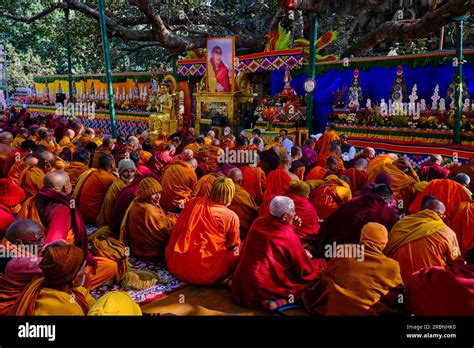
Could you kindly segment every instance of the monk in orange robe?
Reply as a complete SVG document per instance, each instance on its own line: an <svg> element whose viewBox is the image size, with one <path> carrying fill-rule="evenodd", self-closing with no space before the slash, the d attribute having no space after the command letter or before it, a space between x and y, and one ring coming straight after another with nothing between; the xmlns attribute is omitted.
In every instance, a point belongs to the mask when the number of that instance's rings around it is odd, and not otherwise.
<svg viewBox="0 0 474 348"><path fill-rule="evenodd" d="M346 170L341 174L348 177L351 181L351 190L353 195L360 190L366 185L368 176L366 169L368 163L366 159L360 157L356 162L353 168Z"/></svg>
<svg viewBox="0 0 474 348"><path fill-rule="evenodd" d="M36 278L29 283L20 294L10 313L11 315L20 316L50 316L54 315L63 316L85 316L91 306L95 303L95 299L89 294L88 290L82 287L85 274L85 263L83 251L74 245L53 245L47 249L39 265L44 276Z"/></svg>
<svg viewBox="0 0 474 348"><path fill-rule="evenodd" d="M276 196L270 203L269 213L256 219L249 232L243 247L242 254L232 278L232 300L246 307L255 307L260 306L267 300L293 299L298 302L304 289L312 285L318 280L320 273L320 266L326 262L318 260L311 260L310 255L306 252L294 230L294 226L297 222L294 204L290 198L282 196Z"/></svg>
<svg viewBox="0 0 474 348"><path fill-rule="evenodd" d="M124 159L119 162L118 170L119 176L109 187L104 198L100 212L96 220L97 227L110 226L114 215L114 210L117 199L119 195L123 188L124 188L132 182L136 174L136 168L134 162L130 159Z"/></svg>
<svg viewBox="0 0 474 348"><path fill-rule="evenodd" d="M445 207L443 203L436 199L431 199L426 201L421 211L413 215L406 216L394 225L389 235L389 240L384 252L388 256L396 260L400 263L402 278L405 280L413 273L423 268L435 266L444 266L453 264L456 261L462 261L462 255L461 255L456 235L442 220L445 215Z"/></svg>
<svg viewBox="0 0 474 348"><path fill-rule="evenodd" d="M73 143L73 142L75 138L75 134L74 130L70 129L66 130L63 137L58 144L61 148L67 147L68 148L73 152L75 151L76 147Z"/></svg>
<svg viewBox="0 0 474 348"><path fill-rule="evenodd" d="M75 151L73 155L73 161L68 163L63 170L69 175L72 187L74 191L74 189L80 176L89 169L90 154L88 150L84 149L80 149Z"/></svg>
<svg viewBox="0 0 474 348"><path fill-rule="evenodd" d="M316 166L318 166L322 167L326 165L328 158L332 157L336 159L337 161L337 165L336 167L335 174L338 175L344 170L345 170L344 163L341 157L341 150L340 146L336 144L332 144L328 153L324 154L320 154L316 162Z"/></svg>
<svg viewBox="0 0 474 348"><path fill-rule="evenodd" d="M96 225L96 221L99 214L108 189L117 178L112 173L115 168L115 163L114 158L110 155L102 155L99 159L99 170L91 169L83 173L79 178L74 191L74 197L84 220L87 224Z"/></svg>
<svg viewBox="0 0 474 348"><path fill-rule="evenodd" d="M15 221L14 213L18 212L20 205L25 198L25 194L23 190L17 185L13 183L7 178L0 178L0 240L6 232L8 227Z"/></svg>
<svg viewBox="0 0 474 348"><path fill-rule="evenodd" d="M211 144L206 146L205 148L209 151L209 155L208 160L206 164L211 172L216 172L219 167L219 158L224 152L224 150L220 147L220 143L218 139L213 139L212 143Z"/></svg>
<svg viewBox="0 0 474 348"><path fill-rule="evenodd" d="M310 170L305 179L305 180L309 181L310 180L323 180L327 175L331 175L331 174L335 175L337 172L338 162L337 158L336 158L332 156L326 159L325 167L317 166L316 166Z"/></svg>
<svg viewBox="0 0 474 348"><path fill-rule="evenodd" d="M161 182L163 189L162 198L161 196L160 204L165 211L178 212L182 209L184 204L190 199L195 185L197 181L197 177L195 171L197 167L197 161L193 158L186 161L178 160L167 167L164 171Z"/></svg>
<svg viewBox="0 0 474 348"><path fill-rule="evenodd" d="M52 170L55 162L56 162L56 156L52 153L48 151L44 151L39 154L38 162L37 166L30 166L25 168L21 174L19 180L20 187L22 187L25 192L27 198L31 197L37 194L43 186L43 179L44 175Z"/></svg>
<svg viewBox="0 0 474 348"><path fill-rule="evenodd" d="M230 127L225 127L223 131L223 135L221 139L221 145L223 149L227 149L226 148L230 149L234 149L236 145L236 141L235 136L231 134L231 130Z"/></svg>
<svg viewBox="0 0 474 348"><path fill-rule="evenodd" d="M285 148L282 145L283 140L282 137L278 136L277 135L274 139L274 142L273 142L269 144L264 147L263 151L268 151L272 149L273 147L277 147L280 151L280 154L287 154L287 152Z"/></svg>
<svg viewBox="0 0 474 348"><path fill-rule="evenodd" d="M45 146L48 150L48 151L56 155L58 155L61 151L61 147L57 144L55 139L53 135L49 133L49 131L45 129L40 129L38 133L39 139L38 145Z"/></svg>
<svg viewBox="0 0 474 348"><path fill-rule="evenodd" d="M323 184L313 189L310 200L313 206L316 210L320 219L324 220L346 202L352 199L352 194L350 188L350 180L346 177L342 176L338 179L334 174L326 177Z"/></svg>
<svg viewBox="0 0 474 348"><path fill-rule="evenodd" d="M96 134L95 133L94 129L90 128L86 128L83 133L79 140L81 142L81 146L84 148L86 148L88 143L91 142L93 142Z"/></svg>
<svg viewBox="0 0 474 348"><path fill-rule="evenodd" d="M173 227L173 223L166 215L159 203L162 190L162 187L156 179L150 177L142 179L138 186L138 196L133 200L126 213L121 226L120 236L120 240L130 247L131 255L135 256L139 258L154 260L161 260L164 256L165 248L169 241Z"/></svg>
<svg viewBox="0 0 474 348"><path fill-rule="evenodd" d="M411 205L408 211L412 214L419 212L421 208L421 202L424 196L429 195L433 195L445 205L446 209L446 216L450 219L453 214L454 214L460 203L465 202L471 202L471 197L464 187L459 183L451 179L436 179L429 182L425 189L420 193L418 193Z"/></svg>
<svg viewBox="0 0 474 348"><path fill-rule="evenodd" d="M280 159L279 166L274 170L269 173L266 179L266 189L265 196L276 195L286 195L288 192L289 184L292 179L299 180L297 176L290 172L291 165L292 163L290 155L286 154L281 154Z"/></svg>
<svg viewBox="0 0 474 348"><path fill-rule="evenodd" d="M112 154L112 150L114 146L113 139L110 137L104 137L102 141L102 144L98 147L93 156L91 168L99 168L99 158L103 155L110 155Z"/></svg>
<svg viewBox="0 0 474 348"><path fill-rule="evenodd" d="M214 182L218 177L223 176L222 174L216 173L211 173L206 175L205 175L198 180L193 189L192 196L196 197L203 196L209 196Z"/></svg>
<svg viewBox="0 0 474 348"><path fill-rule="evenodd" d="M381 154L372 159L368 164L367 170L369 173L376 167L381 164L391 164L398 159L397 155L395 154L390 153L388 154Z"/></svg>
<svg viewBox="0 0 474 348"><path fill-rule="evenodd" d="M153 152L162 151L166 150L165 149L165 146L169 144L167 132L161 132L158 137L153 140Z"/></svg>
<svg viewBox="0 0 474 348"><path fill-rule="evenodd" d="M18 148L16 149L21 149L21 146L22 142L28 139L28 130L25 128L21 128L19 132L17 134L12 143L12 146Z"/></svg>
<svg viewBox="0 0 474 348"><path fill-rule="evenodd" d="M387 229L381 224L371 222L363 226L359 244L344 244L331 251L333 256L327 264L326 268L320 275L321 280L313 287L303 292L303 300L306 308L309 312L324 315L377 315L400 314L405 310L399 300L400 295L404 294L404 287L398 262L385 256L382 251L387 243L388 237Z"/></svg>
<svg viewBox="0 0 474 348"><path fill-rule="evenodd" d="M27 167L32 166L37 166L38 164L38 158L37 158L32 155L26 155L18 161L15 161L14 165L11 167L8 173L8 177L11 181L20 186L20 178L21 174Z"/></svg>
<svg viewBox="0 0 474 348"><path fill-rule="evenodd" d="M336 131L336 125L333 123L328 123L327 127L326 125L326 130L323 135L319 138L316 144L316 150L320 156L328 155L330 151L330 148L332 144L337 142L339 145L340 141L340 138ZM323 164L324 166L324 161Z"/></svg>
<svg viewBox="0 0 474 348"><path fill-rule="evenodd" d="M245 165L240 168L242 172L243 180L241 186L254 198L257 205L259 205L262 203L266 189L266 176L264 171L259 167L254 167L249 165Z"/></svg>
<svg viewBox="0 0 474 348"><path fill-rule="evenodd" d="M454 210L452 215L448 219L448 226L453 229L456 234L458 242L459 242L462 255L465 257L468 250L474 248L474 202L463 202L458 205L457 210Z"/></svg>
<svg viewBox="0 0 474 348"><path fill-rule="evenodd" d="M243 179L242 171L238 168L232 168L228 173L228 177L234 182L235 188L235 194L231 204L227 207L231 210L236 213L239 218L240 224L240 236L243 240L247 234L252 224L258 215L258 209L256 204L252 196L244 189L241 186Z"/></svg>
<svg viewBox="0 0 474 348"><path fill-rule="evenodd" d="M184 150L188 150L186 149L192 150L194 154L196 154L202 149L204 149L204 138L202 137L197 137L194 143L189 144L184 147Z"/></svg>
<svg viewBox="0 0 474 348"><path fill-rule="evenodd" d="M301 224L295 227L295 231L302 243L306 247L314 243L320 227L318 220L318 214L309 200L310 188L307 183L295 180L290 181L288 197L292 199L295 205L296 214L301 220Z"/></svg>
<svg viewBox="0 0 474 348"><path fill-rule="evenodd" d="M237 263L240 252L239 219L237 215L226 207L231 203L235 193L235 186L231 179L222 177L215 181L209 197L197 197L187 202L184 209L181 213L171 235L171 239L166 249L166 263L170 272L179 279L192 284L218 284L231 275Z"/></svg>
<svg viewBox="0 0 474 348"><path fill-rule="evenodd" d="M368 175L368 182L374 182L378 174L385 173L391 177L392 181L391 189L392 189L394 195L394 199L399 202L399 207L402 207L407 210L408 208L415 197L417 191L415 185L419 182L419 178L410 163L407 158L401 158L391 163L385 163L378 165L371 170ZM377 159L376 157L373 161Z"/></svg>

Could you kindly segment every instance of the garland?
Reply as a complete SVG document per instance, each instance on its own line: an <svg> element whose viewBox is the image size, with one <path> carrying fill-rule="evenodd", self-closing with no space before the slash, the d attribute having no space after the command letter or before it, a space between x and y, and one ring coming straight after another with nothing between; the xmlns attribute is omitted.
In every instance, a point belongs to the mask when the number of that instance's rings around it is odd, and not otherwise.
<svg viewBox="0 0 474 348"><path fill-rule="evenodd" d="M139 83L145 83L150 81L152 74L148 73L126 74L123 75L119 74L112 74L112 83L122 83L129 79L135 81ZM105 75L90 74L90 75L84 74L86 75L71 75L71 81L78 82L88 80L98 80L103 83L107 83ZM37 76L32 79L36 83L52 83L57 80L64 81L68 81L68 75L53 75L49 76ZM167 74L172 74L172 72L159 72L157 77L159 81Z"/></svg>

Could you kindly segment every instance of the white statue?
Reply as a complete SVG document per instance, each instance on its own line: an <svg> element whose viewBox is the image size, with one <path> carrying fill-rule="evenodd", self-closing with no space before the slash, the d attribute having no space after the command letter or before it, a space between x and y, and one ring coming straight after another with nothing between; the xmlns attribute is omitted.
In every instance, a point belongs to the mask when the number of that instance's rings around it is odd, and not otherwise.
<svg viewBox="0 0 474 348"><path fill-rule="evenodd" d="M439 111L443 113L446 111L445 99L443 98L441 98L439 102Z"/></svg>
<svg viewBox="0 0 474 348"><path fill-rule="evenodd" d="M372 108L371 99L367 99L366 104L366 109L367 109L371 110Z"/></svg>
<svg viewBox="0 0 474 348"><path fill-rule="evenodd" d="M387 116L388 112L388 107L384 99L381 99L380 106L382 115L385 116Z"/></svg>
<svg viewBox="0 0 474 348"><path fill-rule="evenodd" d="M426 107L426 103L425 99L421 99L420 102L420 111L424 112L424 110L425 112L427 108Z"/></svg>
<svg viewBox="0 0 474 348"><path fill-rule="evenodd" d="M439 85L437 84L435 88L435 90L433 96L431 97L432 101L432 105L431 110L437 110L438 108L438 100L440 99L439 92Z"/></svg>
<svg viewBox="0 0 474 348"><path fill-rule="evenodd" d="M416 111L416 100L418 100L417 89L417 85L415 84L412 89L412 93L411 94L408 98L409 98L410 102L408 106L408 111L409 115L414 115Z"/></svg>

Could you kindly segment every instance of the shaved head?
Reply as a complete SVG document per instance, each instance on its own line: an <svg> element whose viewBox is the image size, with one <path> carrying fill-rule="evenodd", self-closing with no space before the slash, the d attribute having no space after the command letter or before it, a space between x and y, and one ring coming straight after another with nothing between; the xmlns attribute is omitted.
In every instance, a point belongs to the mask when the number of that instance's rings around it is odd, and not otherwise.
<svg viewBox="0 0 474 348"><path fill-rule="evenodd" d="M430 162L433 163L437 163L441 164L443 160L441 155L435 154L430 157Z"/></svg>
<svg viewBox="0 0 474 348"><path fill-rule="evenodd" d="M189 149L186 149L182 151L182 153L185 157L192 158L194 157L194 153L193 150Z"/></svg>
<svg viewBox="0 0 474 348"><path fill-rule="evenodd" d="M49 171L53 166L56 160L56 156L52 153L48 151L42 151L38 156L38 167L40 168L44 171Z"/></svg>
<svg viewBox="0 0 474 348"><path fill-rule="evenodd" d="M37 166L38 164L38 158L32 155L26 155L24 159L24 164L27 166Z"/></svg>
<svg viewBox="0 0 474 348"><path fill-rule="evenodd" d="M14 222L9 226L6 232L5 237L9 242L16 245L25 244L35 245L36 244L41 248L44 244L44 233L40 225L36 222L32 220L28 219L22 219Z"/></svg>
<svg viewBox="0 0 474 348"><path fill-rule="evenodd" d="M446 211L445 205L440 201L437 199L429 199L423 204L422 208L423 210L428 209L434 211L440 215L444 215Z"/></svg>
<svg viewBox="0 0 474 348"><path fill-rule="evenodd" d="M233 183L241 185L242 184L243 176L242 171L238 168L232 168L228 173L228 178L232 179Z"/></svg>
<svg viewBox="0 0 474 348"><path fill-rule="evenodd" d="M68 129L67 131L66 129L65 136L71 139L73 139L75 135L75 134L74 130L70 129Z"/></svg>
<svg viewBox="0 0 474 348"><path fill-rule="evenodd" d="M13 137L12 133L8 132L3 132L1 133L0 134L0 142L1 144L10 145L13 141Z"/></svg>
<svg viewBox="0 0 474 348"><path fill-rule="evenodd" d="M139 140L138 138L134 136L130 136L127 140L127 143L128 145L139 144Z"/></svg>
<svg viewBox="0 0 474 348"><path fill-rule="evenodd" d="M186 161L195 169L198 167L198 162L195 158L191 158Z"/></svg>
<svg viewBox="0 0 474 348"><path fill-rule="evenodd" d="M468 187L470 184L471 179L470 178L467 174L461 173L459 173L452 179L463 186Z"/></svg>
<svg viewBox="0 0 474 348"><path fill-rule="evenodd" d="M367 169L368 162L367 160L363 158L359 158L356 162L354 166L357 169L364 171Z"/></svg>
<svg viewBox="0 0 474 348"><path fill-rule="evenodd" d="M344 175L342 175L338 178L344 181L350 185L351 183L351 179L348 177Z"/></svg>
<svg viewBox="0 0 474 348"><path fill-rule="evenodd" d="M398 156L396 154L392 153L388 153L387 156L393 159L394 161L398 159Z"/></svg>
<svg viewBox="0 0 474 348"><path fill-rule="evenodd" d="M71 193L71 185L69 175L63 171L57 170L46 174L43 179L44 188L50 188L68 195Z"/></svg>

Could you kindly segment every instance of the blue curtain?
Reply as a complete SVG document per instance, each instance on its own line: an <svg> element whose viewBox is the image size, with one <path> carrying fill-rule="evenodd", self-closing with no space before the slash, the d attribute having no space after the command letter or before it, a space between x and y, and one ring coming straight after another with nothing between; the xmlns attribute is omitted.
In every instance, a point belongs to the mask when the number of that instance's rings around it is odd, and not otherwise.
<svg viewBox="0 0 474 348"><path fill-rule="evenodd" d="M408 95L411 94L412 86L417 83L417 92L419 99L425 99L427 104L431 104L431 100L436 84L440 87L440 97L445 98L450 83L455 70L451 60L441 65L437 66L430 64L424 67L413 68L409 66L403 66L403 74ZM314 94L314 125L316 133L323 131L327 122L327 117L331 113L334 99L333 92L344 86L349 87L353 77L354 69L349 68L343 71L337 70L329 71L323 75L316 77L317 88ZM363 96L362 108L369 97L373 103L379 103L382 98L388 102L392 85L395 79L397 68L383 68L375 67L365 71L360 71L360 80ZM284 70L271 71L271 92L272 96L282 92L284 85ZM474 67L467 62L463 68L466 83L470 92L474 91ZM291 84L298 95L305 96L303 84L307 77L303 74L293 77Z"/></svg>

